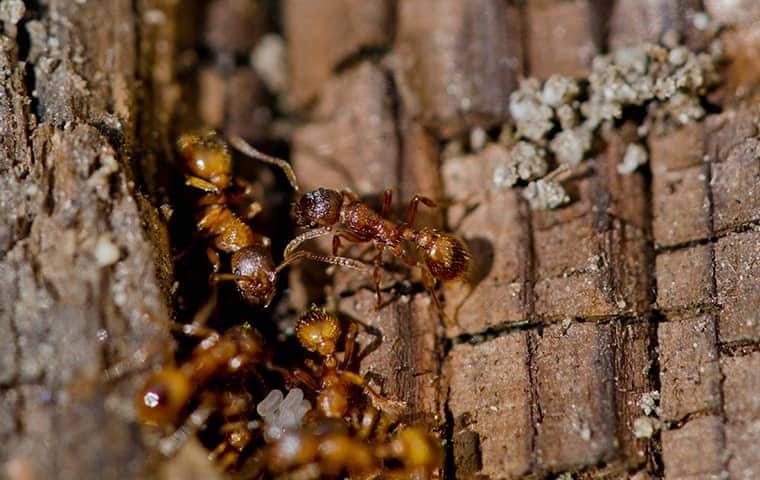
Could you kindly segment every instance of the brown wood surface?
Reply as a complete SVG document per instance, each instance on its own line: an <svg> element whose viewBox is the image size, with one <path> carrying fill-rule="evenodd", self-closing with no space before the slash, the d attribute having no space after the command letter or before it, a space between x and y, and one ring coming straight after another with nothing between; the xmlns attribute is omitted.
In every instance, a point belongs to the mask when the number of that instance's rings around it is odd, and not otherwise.
<svg viewBox="0 0 760 480"><path fill-rule="evenodd" d="M752 478L760 476L760 377L760 176L757 93L760 76L760 15L753 0L654 0L467 0L327 1L321 10L308 1L258 2L245 0L185 1L38 1L19 14L23 1L0 1L0 215L0 478L147 478L157 472L155 451L131 417L132 396L143 376L136 371L111 384L98 383L102 371L145 347L162 353L170 334L151 324L143 312L166 313L174 280L163 202L182 210L170 187L173 136L183 128L204 124L257 141L288 138L293 162L303 186L349 187L368 197L393 187L399 212L414 193L454 200L444 220L473 246L475 269L471 284L446 286L447 311L459 325L445 325L419 288L392 297L387 308L374 312L369 279L336 272L333 290L339 310L372 327L362 341L377 344L361 366L385 393L408 403L411 419L426 421L444 438L448 457L443 474L449 478L538 478L567 471L584 478ZM691 9L701 7L729 26L721 35L727 56L722 86L709 98L718 108L702 121L649 138L650 164L632 175L620 176L616 170L635 125L602 132L604 147L591 161L588 173L570 181L571 204L555 211L531 211L519 191L487 190L491 151L443 156L444 142L459 140L475 127L493 127L508 119L507 100L520 75L586 75L592 55L679 31L689 46L701 46ZM246 59L263 33L276 28L278 14L286 36L290 85L277 102ZM185 470L170 469L169 478L204 477L182 460ZM465 211L460 204L473 193L482 194L477 208ZM294 282L292 304L303 307L310 294L299 296ZM313 278L308 271L293 271L292 282ZM439 224L444 218L428 213L422 221ZM636 437L648 425L652 435Z"/></svg>

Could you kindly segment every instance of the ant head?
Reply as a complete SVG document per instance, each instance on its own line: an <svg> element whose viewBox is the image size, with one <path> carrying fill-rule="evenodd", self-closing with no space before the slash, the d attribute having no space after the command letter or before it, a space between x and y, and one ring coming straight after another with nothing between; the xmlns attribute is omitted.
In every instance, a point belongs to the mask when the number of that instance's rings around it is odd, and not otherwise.
<svg viewBox="0 0 760 480"><path fill-rule="evenodd" d="M435 468L440 466L443 456L441 446L439 441L423 428L419 426L409 426L400 431L390 443L388 453L390 457L395 458L400 461L404 468L409 470L413 470L421 468Z"/></svg>
<svg viewBox="0 0 760 480"><path fill-rule="evenodd" d="M298 340L305 349L326 357L332 355L335 351L337 342L341 334L340 322L336 316L319 307L312 305L310 309L301 316L295 328L295 332Z"/></svg>
<svg viewBox="0 0 760 480"><path fill-rule="evenodd" d="M277 275L271 255L271 251L262 244L255 244L241 249L234 253L231 259L232 272L236 275L248 277L248 279L235 281L241 296L250 304L258 308L266 308L272 300L276 290L276 281Z"/></svg>
<svg viewBox="0 0 760 480"><path fill-rule="evenodd" d="M174 422L192 394L192 388L188 378L175 368L164 368L151 376L136 398L136 411L138 419L146 424L159 426L169 424Z"/></svg>
<svg viewBox="0 0 760 480"><path fill-rule="evenodd" d="M211 131L202 134L194 133L183 134L177 141L177 147L185 166L191 174L209 182L221 190L227 188L231 181L232 159L226 144L215 132Z"/></svg>
<svg viewBox="0 0 760 480"><path fill-rule="evenodd" d="M416 236L415 242L424 252L424 259L427 266L434 277L443 280L450 280L464 277L468 272L470 264L470 252L463 242L455 237L432 229L424 228Z"/></svg>
<svg viewBox="0 0 760 480"><path fill-rule="evenodd" d="M338 223L340 216L340 210L343 200L343 194L338 191L322 188L303 194L293 205L293 214L298 225L311 228L321 226L328 227Z"/></svg>

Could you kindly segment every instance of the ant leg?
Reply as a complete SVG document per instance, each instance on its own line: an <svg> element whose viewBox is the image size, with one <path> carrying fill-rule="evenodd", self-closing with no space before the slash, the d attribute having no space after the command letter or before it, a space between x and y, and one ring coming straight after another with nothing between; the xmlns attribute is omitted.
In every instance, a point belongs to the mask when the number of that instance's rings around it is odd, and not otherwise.
<svg viewBox="0 0 760 480"><path fill-rule="evenodd" d="M343 379L350 382L359 387L369 396L372 403L377 409L392 415L398 417L406 405L405 402L392 400L384 396L369 385L364 377L356 373L344 370L339 373Z"/></svg>
<svg viewBox="0 0 760 480"><path fill-rule="evenodd" d="M221 260L219 254L216 250L211 247L207 247L206 254L208 259L212 267L213 273L217 273L221 267Z"/></svg>
<svg viewBox="0 0 760 480"><path fill-rule="evenodd" d="M255 201L250 203L245 211L243 216L245 220L251 220L258 214L263 211L263 207L260 202Z"/></svg>
<svg viewBox="0 0 760 480"><path fill-rule="evenodd" d="M378 411L373 405L367 405L361 415L361 418L357 418L354 422L354 428L355 428L357 437L364 440L368 439L380 416Z"/></svg>
<svg viewBox="0 0 760 480"><path fill-rule="evenodd" d="M278 273L289 265L301 259L305 258L320 262L339 266L359 271L366 271L369 267L368 265L360 261L351 258L338 256L328 256L318 255L305 250L301 250L288 257L274 269ZM221 274L225 276L231 276L229 275ZM243 279L249 277L242 277ZM240 278L233 278L236 279L242 279Z"/></svg>
<svg viewBox="0 0 760 480"><path fill-rule="evenodd" d="M435 306L436 310L443 320L444 324L448 326L455 325L453 326L458 326L458 322L450 318L448 314L445 311L435 290L436 280L430 271L425 266L421 266L423 283L428 294L431 298Z"/></svg>
<svg viewBox="0 0 760 480"><path fill-rule="evenodd" d="M423 203L426 206L433 208L437 207L437 203L433 200L428 197L419 195L415 195L411 201L408 208L407 217L407 224L412 225L416 216L417 211L419 203Z"/></svg>
<svg viewBox="0 0 760 480"><path fill-rule="evenodd" d="M383 204L381 212L381 217L386 219L390 211L392 203L392 188L386 188L384 192L383 200Z"/></svg>
<svg viewBox="0 0 760 480"><path fill-rule="evenodd" d="M332 255L337 256L342 245L340 240L341 234L337 233L333 236L332 245Z"/></svg>
<svg viewBox="0 0 760 480"><path fill-rule="evenodd" d="M281 169L286 176L289 182L295 191L299 193L300 189L297 183L296 177L291 165L285 160L272 156L263 153L253 147L240 137L232 135L229 139L229 143L240 152L247 156L275 166Z"/></svg>
<svg viewBox="0 0 760 480"><path fill-rule="evenodd" d="M193 176L187 176L186 179L185 184L191 187L199 189L205 192L218 194L220 191L217 186L212 183L205 180L201 178Z"/></svg>
<svg viewBox="0 0 760 480"><path fill-rule="evenodd" d="M419 262L414 258L407 254L400 245L393 248L394 254L408 265L412 267L418 266Z"/></svg>
<svg viewBox="0 0 760 480"><path fill-rule="evenodd" d="M348 368L353 361L354 353L356 345L356 338L358 333L358 329L355 323L351 322L345 337L344 344L344 356L343 360L341 364L341 368Z"/></svg>
<svg viewBox="0 0 760 480"><path fill-rule="evenodd" d="M307 372L299 368L296 368L289 372L291 377L287 379L294 382L294 383L299 382L301 383L311 390L317 392L320 390L320 386L316 380Z"/></svg>
<svg viewBox="0 0 760 480"><path fill-rule="evenodd" d="M374 259L373 280L375 288L376 302L376 309L379 310L382 304L382 298L381 294L380 285L382 277L382 256L384 248L384 244L381 243L377 245L377 253Z"/></svg>
<svg viewBox="0 0 760 480"><path fill-rule="evenodd" d="M164 358L171 362L173 350L169 345L163 345L163 342L156 340L140 348L127 358L120 360L103 371L101 375L101 381L106 384L121 379L126 375L144 369L148 363L158 354L163 350Z"/></svg>
<svg viewBox="0 0 760 480"><path fill-rule="evenodd" d="M346 188L344 188L341 192L344 196L348 198L350 202L360 201L360 199L358 195L350 189Z"/></svg>
<svg viewBox="0 0 760 480"><path fill-rule="evenodd" d="M209 405L202 403L173 434L160 440L158 447L159 451L166 457L170 457L174 455L190 436L194 434L203 427L206 421L213 412Z"/></svg>
<svg viewBox="0 0 760 480"><path fill-rule="evenodd" d="M328 227L319 227L303 232L290 241L286 247L283 255L286 260L293 255L293 253L300 245L306 241L329 234L332 230Z"/></svg>

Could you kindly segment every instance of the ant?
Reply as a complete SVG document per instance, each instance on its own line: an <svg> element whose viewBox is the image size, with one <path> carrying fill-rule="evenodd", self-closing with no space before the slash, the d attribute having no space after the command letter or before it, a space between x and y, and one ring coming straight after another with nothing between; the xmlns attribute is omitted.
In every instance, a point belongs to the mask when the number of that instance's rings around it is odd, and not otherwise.
<svg viewBox="0 0 760 480"><path fill-rule="evenodd" d="M438 205L428 197L415 195L408 206L406 222L400 223L387 218L392 205L392 190L385 189L382 209L380 214L360 200L356 194L346 189L340 191L321 188L302 194L296 182L295 173L286 161L261 153L239 137L232 137L229 142L238 150L248 156L277 166L283 170L299 197L293 205L293 215L298 226L308 229L288 243L284 253L285 261L301 252L295 252L303 242L333 233L332 255L324 258L336 258L344 240L355 243L373 242L377 250L374 260L373 278L378 307L381 306L380 284L383 251L387 248L408 265L420 267L425 286L434 300L439 313L444 311L433 291L436 279L444 281L464 278L469 271L471 254L462 241L451 235L432 228L415 229L413 225L419 204L433 208ZM406 252L405 244L411 244L422 261Z"/></svg>
<svg viewBox="0 0 760 480"><path fill-rule="evenodd" d="M420 426L403 427L390 441L367 442L353 435L343 422L332 419L319 419L300 430L285 432L282 438L268 446L265 456L267 467L276 474L283 474L283 478L301 478L305 479L334 478L347 474L347 478L376 478L382 473L386 474L381 478L430 478L435 470L441 467L443 457L440 442Z"/></svg>
<svg viewBox="0 0 760 480"><path fill-rule="evenodd" d="M221 438L214 449L208 455L209 460L214 461L222 471L233 471L238 469L240 465L245 463L245 457L253 452L260 442L261 438L261 422L250 419L255 415L256 403L254 396L244 388L232 389L228 388L219 393L220 398L218 409L222 422L216 431Z"/></svg>
<svg viewBox="0 0 760 480"><path fill-rule="evenodd" d="M367 266L352 259L334 256L328 257L302 251L290 256L276 267L272 258L271 239L257 233L231 208L245 199L249 201L246 216L248 221L262 210L261 204L252 199L252 186L245 180L233 175L232 157L226 143L213 131L202 133L189 133L181 135L176 143L185 168L189 173L186 177L186 185L202 190L206 194L199 200L198 231L213 238L211 247L207 248L207 256L212 266L214 281L235 280L238 291L247 302L255 307L266 308L275 294L277 276L282 269L300 258L307 258L363 271ZM221 268L220 252L231 254L231 273L218 273ZM270 162L283 166L275 160Z"/></svg>
<svg viewBox="0 0 760 480"><path fill-rule="evenodd" d="M184 334L199 337L200 341L186 360L178 365L165 366L153 373L134 397L136 417L143 424L164 428L178 424L185 417L184 423L171 435L161 440L159 450L168 457L179 448L189 434L202 428L213 411L218 411L227 419L238 418L250 410L254 400L245 392L233 392L217 391L211 388L215 381L234 376L249 374L260 380L256 367L263 366L270 369L271 352L267 350L264 339L249 323L237 325L221 333L203 325L202 319L207 317L216 305L213 297L197 315L192 323L172 326L180 329ZM187 415L189 406L197 400L198 407ZM236 446L244 446L246 439L241 437ZM111 367L112 372L121 372L122 366ZM144 351L135 358L146 356Z"/></svg>
<svg viewBox="0 0 760 480"><path fill-rule="evenodd" d="M372 404L395 419L398 415L400 409L403 404L387 399L377 392L369 385L364 377L348 369L354 359L357 330L356 324L352 322L345 336L342 349L343 353L342 361L338 361L336 354L338 342L342 334L340 322L336 315L314 305L301 316L295 327L295 335L299 342L306 350L317 354L323 359L319 365L307 359L306 363L311 372L295 368L290 374L317 392L315 411L318 415L325 418L346 418L352 410L352 388L359 387L369 396ZM375 423L376 414L369 413L360 421L355 421L366 429Z"/></svg>

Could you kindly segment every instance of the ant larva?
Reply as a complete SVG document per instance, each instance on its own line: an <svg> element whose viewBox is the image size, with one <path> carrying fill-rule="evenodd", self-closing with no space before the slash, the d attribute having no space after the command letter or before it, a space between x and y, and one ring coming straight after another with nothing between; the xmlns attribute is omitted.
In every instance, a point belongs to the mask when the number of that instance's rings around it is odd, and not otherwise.
<svg viewBox="0 0 760 480"><path fill-rule="evenodd" d="M415 229L413 225L419 204L431 207L437 206L433 199L415 194L408 206L406 222L397 222L387 218L392 205L392 193L390 189L385 189L382 210L378 213L360 200L358 196L349 190L340 191L324 188L301 194L294 172L286 161L261 153L239 137L232 137L229 142L238 150L248 156L277 166L282 169L299 196L292 208L297 225L307 229L288 244L284 253L286 261L304 250L296 251L303 242L333 233L332 255L324 258L336 258L341 247L341 239L354 243L373 242L377 250L373 263L373 276L378 308L381 304L380 284L383 252L386 248L407 264L421 269L425 286L433 299L439 312L444 312L433 290L436 279L446 281L464 278L469 271L471 254L465 244L454 236L432 228ZM405 244L411 244L421 257L422 261L407 252Z"/></svg>
<svg viewBox="0 0 760 480"><path fill-rule="evenodd" d="M213 238L211 247L207 248L207 255L212 266L214 281L235 281L238 291L247 302L255 307L264 308L268 306L275 294L277 276L282 269L297 260L307 258L359 270L368 268L363 263L344 257L318 255L305 251L289 256L276 267L272 257L271 242L268 237L256 233L231 207L244 200L248 202L246 218L250 220L262 209L260 203L252 199L250 183L232 174L232 158L226 143L214 132L200 133L183 134L177 141L177 146L188 173L186 184L207 193L199 201L199 218L196 226L199 231ZM221 266L220 251L230 254L231 273L220 273Z"/></svg>

